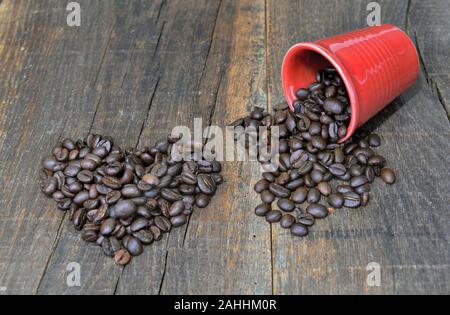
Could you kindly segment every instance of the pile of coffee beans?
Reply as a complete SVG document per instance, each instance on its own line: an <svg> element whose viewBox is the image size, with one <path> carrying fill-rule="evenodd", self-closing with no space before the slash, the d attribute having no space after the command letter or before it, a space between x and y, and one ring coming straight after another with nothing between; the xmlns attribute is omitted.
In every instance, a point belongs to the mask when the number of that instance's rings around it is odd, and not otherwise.
<svg viewBox="0 0 450 315"><path fill-rule="evenodd" d="M75 228L81 232L81 237L84 241L97 244L107 256L114 257L116 264L127 265L133 257L142 254L144 245L149 245L162 239L164 233L169 233L171 229L184 225L193 211L194 206L201 208L207 207L217 188L223 181L221 174L222 164L216 160L184 161L178 162L173 160L171 153L172 147L181 139L170 136L158 142L151 148L121 150L119 146L115 145L112 138L91 134L84 140L65 139L53 148L52 155L43 159L40 183L42 192L56 201L58 209L69 212L69 218Z"/></svg>
<svg viewBox="0 0 450 315"><path fill-rule="evenodd" d="M275 105L273 114L265 113L262 108L254 107L247 117L236 120L231 126L238 127L267 127L267 132L257 134L259 144L264 143L270 145L270 130L276 125L279 129L279 165L277 170L263 173L262 178L255 184L254 189L260 195L262 203L255 208L256 215L263 217L270 223L280 223L283 228L289 229L294 236L306 236L310 227L319 219L325 218L336 209L344 207L355 208L365 206L369 201L370 186L378 176L387 184L394 184L395 175L392 169L386 167L386 159L373 150L381 145L381 138L375 134L366 135L362 132L343 143L339 141L347 135L347 125L351 117L350 101L344 84L335 69L326 69L317 73L317 82L312 83L307 89L301 88L296 92L297 100L293 101L294 112L291 111L286 103ZM266 156L260 154L257 159L265 166L270 164ZM237 132L235 139L239 140L244 134Z"/></svg>

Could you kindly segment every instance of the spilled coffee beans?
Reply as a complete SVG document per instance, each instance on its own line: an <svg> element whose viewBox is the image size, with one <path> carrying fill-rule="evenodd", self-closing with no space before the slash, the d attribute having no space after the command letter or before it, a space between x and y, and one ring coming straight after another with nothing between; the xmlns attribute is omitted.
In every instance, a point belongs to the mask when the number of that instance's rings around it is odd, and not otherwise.
<svg viewBox="0 0 450 315"><path fill-rule="evenodd" d="M393 170L385 167L386 159L373 150L381 145L381 138L375 134L365 135L359 134L344 142L340 141L347 135L347 129L351 116L351 109L349 97L342 80L335 69L324 69L317 74L317 81L304 88L299 89L296 93L297 98L293 103L294 112L290 111L289 107L285 102L274 106L272 115L254 107L248 117L236 120L231 126L235 127L267 127L268 133L258 133L259 143L266 143L274 126L279 127L279 162L278 169L262 174L262 179L256 183L254 190L261 195L262 204L258 205L255 210L256 215L264 217L270 223L280 223L283 228L289 228L293 235L302 237L308 235L308 229L319 219L325 218L336 209L344 207L353 208L364 206L369 202L370 186L378 176L387 184L395 183L395 174ZM267 156L259 156L259 162L264 166L271 164Z"/></svg>

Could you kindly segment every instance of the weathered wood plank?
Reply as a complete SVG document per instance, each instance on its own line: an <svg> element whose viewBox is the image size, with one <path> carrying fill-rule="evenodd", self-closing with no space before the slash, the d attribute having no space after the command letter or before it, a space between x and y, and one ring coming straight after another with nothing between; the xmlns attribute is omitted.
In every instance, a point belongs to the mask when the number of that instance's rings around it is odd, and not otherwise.
<svg viewBox="0 0 450 315"><path fill-rule="evenodd" d="M336 211L331 217L318 223L304 240L294 239L278 226L273 228L274 294L322 294L343 293L361 294L414 293L444 293L449 291L448 280L450 269L448 262L449 255L448 236L448 194L449 180L441 174L448 164L448 139L450 131L446 122L445 114L437 99L422 80L414 88L404 95L370 123L382 137L385 143L380 150L399 174L396 186L387 187L379 182L372 187L371 202L368 207L358 211L346 210ZM280 70L283 54L293 43L312 40L366 26L366 1L269 1L268 16L270 81L269 92L272 103L283 98L280 82ZM382 22L404 26L408 5L407 1L382 1L381 5L382 11ZM377 261L381 266L382 278L381 287L368 287L366 280L367 273L366 264ZM299 19L297 14L291 14L296 10L300 12L311 12ZM319 11L321 16L327 18L318 18Z"/></svg>
<svg viewBox="0 0 450 315"><path fill-rule="evenodd" d="M198 104L197 99L200 92L198 83L202 75L202 71L210 50L210 44L220 5L220 1L170 1L165 4L160 18L164 24L164 31L161 36L158 49L160 74L157 88L148 108L148 113L139 142L139 146L152 145L156 140L166 137L175 126L181 125L192 126L194 116L207 120L209 104L204 103ZM180 228L165 236L163 240L146 249L145 253L124 269L117 287L117 294L139 293L144 294L158 294L161 290L161 284L164 279L169 240L176 234L184 234L184 228ZM136 275L140 275L137 282Z"/></svg>
<svg viewBox="0 0 450 315"><path fill-rule="evenodd" d="M252 192L252 187L260 175L258 162L225 162L223 173L226 182L219 189L209 208L194 213L184 240L182 235L176 234L171 239L166 274L161 293L183 294L187 292L193 294L268 294L272 293L271 278L270 227L254 218L254 207L258 204L259 197ZM256 105L266 107L265 20L265 6L263 1L223 1L210 54L201 86L202 95L197 102L215 105L211 124L221 126L245 115L249 106ZM215 82L215 88L211 87L210 82ZM225 68L216 66L225 63ZM209 89L215 92L208 94Z"/></svg>
<svg viewBox="0 0 450 315"><path fill-rule="evenodd" d="M448 31L450 27L450 6L447 0L425 1L418 1L412 0L409 9L407 24L408 33L416 40L420 56L428 83L436 90L436 94L440 99L441 104L446 110L447 114L450 120L450 64L448 61L448 56L450 49L450 34Z"/></svg>
<svg viewBox="0 0 450 315"><path fill-rule="evenodd" d="M242 114L248 97L262 97L257 88L263 88L264 72L258 78L262 81L239 92L230 81L251 80L250 74L261 66L262 50L255 59L238 61L263 42L263 5L246 2L227 1L186 3L185 1L167 7L167 16L171 17L164 28L168 30L161 38L161 78L141 140L145 144L149 144L158 138L166 135L174 126L183 125L192 127L193 118L202 118L205 127L212 122L222 125L233 104L235 113ZM253 231L245 232L246 224L243 218L243 211L230 204L230 187L225 183L210 206L206 209L195 212L188 226L173 231L164 240L147 251L134 263L126 267L119 283L117 293L122 294L126 293L197 294L209 294L221 292L270 292L270 285L264 281L259 282L250 259L259 245L252 245ZM184 6L194 7L195 17L185 13ZM247 21L254 20L257 15L257 24L253 27L246 26ZM140 281L133 281L142 270L146 270ZM242 72L238 74L236 66L228 67L232 63L239 64ZM223 175L228 178L229 171L225 170ZM241 280L250 278L250 284ZM235 266L241 267L241 271L236 271ZM179 33L179 29L185 30L184 34ZM266 262L270 263L269 253ZM239 255L238 249L245 253ZM265 239L268 244L268 232ZM248 45L248 37L252 38Z"/></svg>
<svg viewBox="0 0 450 315"><path fill-rule="evenodd" d="M132 147L138 142L152 96L156 87L159 77L158 71L158 60L155 55L163 25L157 22L162 1L147 2L133 1L127 3L116 1L108 13L110 24L109 40L100 64L101 69L98 74L96 83L87 94L92 101L86 103L94 107L95 113L91 131L114 137L121 147ZM112 259L104 256L100 248L88 245L80 239L80 234L73 228L69 222L64 222L58 242L42 280L39 289L39 294L113 294L122 269L115 265ZM66 267L71 261L80 264L81 270L81 287L69 287L66 283L67 272ZM96 10L93 14L101 14L107 8L104 4ZM73 124L80 124L76 121L69 121Z"/></svg>
<svg viewBox="0 0 450 315"><path fill-rule="evenodd" d="M63 134L81 134L89 128L94 112L92 103L81 106L86 100L84 92L88 91L95 80L102 54L101 48L106 44L109 27L101 15L93 15L86 19L83 28L75 29L67 27L65 5L59 1L36 2L22 1L4 1L0 7L0 55L1 134L0 139L1 161L0 171L2 186L0 232L0 284L8 288L6 293L35 293L41 277L45 270L48 259L56 242L61 225L63 214L56 210L54 203L42 197L39 190L38 173L42 156L47 153ZM66 124L72 113L76 118L79 124ZM96 4L90 6L95 9Z"/></svg>
<svg viewBox="0 0 450 315"><path fill-rule="evenodd" d="M0 209L0 286L8 287L6 293L124 294L137 293L151 294L326 293L448 293L450 280L448 228L449 179L442 176L447 172L450 130L444 109L450 97L448 64L445 57L449 42L445 18L449 8L443 0L424 3L419 1L381 1L383 22L405 26L418 43L425 71L417 85L370 122L369 127L381 135L385 143L381 150L399 173L399 182L391 188L379 183L373 186L372 201L367 208L358 211L342 210L317 225L306 240L294 239L277 226L271 227L252 213L259 200L251 188L259 176L258 163L224 163L225 181L209 208L195 211L189 225L174 231L124 269L119 268L97 248L85 245L52 201L41 197L37 181L40 158L63 136L83 136L90 130L114 136L120 145L147 145L164 136L176 125L192 126L193 118L202 117L205 125L220 125L244 115L248 105L274 104L282 99L280 69L284 53L294 42L311 40L365 26L367 1L215 1L113 1L82 1L82 27L67 28L65 2L0 1ZM366 264L373 261L380 263L382 270L382 287L369 289L366 284ZM82 287L67 288L67 266L72 261L81 265Z"/></svg>

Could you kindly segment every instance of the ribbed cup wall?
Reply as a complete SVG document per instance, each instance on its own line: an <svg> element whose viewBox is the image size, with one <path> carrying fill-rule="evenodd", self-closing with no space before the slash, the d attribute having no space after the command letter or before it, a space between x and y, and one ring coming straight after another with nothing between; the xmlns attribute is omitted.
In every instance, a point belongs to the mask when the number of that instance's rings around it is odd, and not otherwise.
<svg viewBox="0 0 450 315"><path fill-rule="evenodd" d="M359 120L356 125L360 126L376 114L414 83L418 75L419 67L416 49L409 38L402 30L392 25L377 26L340 35L314 42L326 49L338 59L349 75L359 101Z"/></svg>

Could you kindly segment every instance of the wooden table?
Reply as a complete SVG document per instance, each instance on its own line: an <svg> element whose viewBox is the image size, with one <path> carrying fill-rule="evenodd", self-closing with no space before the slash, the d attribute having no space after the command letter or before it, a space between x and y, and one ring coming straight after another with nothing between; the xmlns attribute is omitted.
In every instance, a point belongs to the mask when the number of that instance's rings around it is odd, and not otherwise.
<svg viewBox="0 0 450 315"><path fill-rule="evenodd" d="M177 125L191 126L194 118L202 117L205 125L221 125L245 114L249 106L263 104L268 107L282 100L280 69L284 54L293 43L317 39L366 26L368 1L210 0L99 1L81 0L81 27L68 27L66 1L0 1L0 294L387 294L450 293L449 211L450 65L448 61L450 46L450 6L447 1L380 1L383 23L393 23L405 29L416 43L420 54L421 72L418 83L369 123L384 140L381 152L399 173L397 184L391 187L379 183L373 186L370 205L360 210L340 210L316 225L306 239L293 238L278 226L271 226L253 214L259 198L251 189L260 175L257 163L236 162L224 163L225 182L209 208L196 211L188 225L168 235L125 268L118 267L97 248L85 245L69 223L66 215L40 193L38 183L40 161L58 140L67 137L83 137L90 131L112 136L123 146L146 146L168 133ZM377 262L381 268L381 286L369 286L367 264ZM73 261L81 266L81 286L69 287L66 281Z"/></svg>

